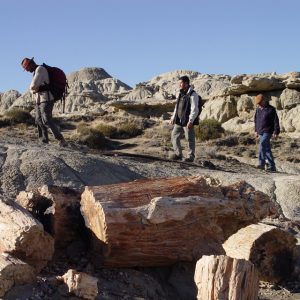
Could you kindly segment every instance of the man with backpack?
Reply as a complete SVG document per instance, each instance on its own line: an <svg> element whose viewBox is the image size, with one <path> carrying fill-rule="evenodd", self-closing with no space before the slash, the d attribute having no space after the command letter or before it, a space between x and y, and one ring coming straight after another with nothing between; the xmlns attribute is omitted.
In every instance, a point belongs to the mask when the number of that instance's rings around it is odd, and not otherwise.
<svg viewBox="0 0 300 300"><path fill-rule="evenodd" d="M171 136L174 152L170 157L171 159L178 160L182 160L182 149L180 139L183 133L188 143L188 154L184 161L189 162L193 162L195 158L195 136L194 125L199 124L199 115L201 111L201 105L199 105L201 98L192 88L190 85L190 81L188 76L183 76L179 78L179 82L180 92L177 98L177 102L172 116L170 122L174 127Z"/></svg>
<svg viewBox="0 0 300 300"><path fill-rule="evenodd" d="M48 127L50 128L55 138L59 141L59 145L65 147L67 143L54 122L52 115L53 108L54 104L54 97L48 87L50 85L50 81L48 72L45 66L37 65L33 58L24 58L21 63L22 67L28 72L33 73L33 77L30 86L30 90L35 100L35 117L36 123L38 130L38 134L39 138L42 143L49 143L48 132Z"/></svg>

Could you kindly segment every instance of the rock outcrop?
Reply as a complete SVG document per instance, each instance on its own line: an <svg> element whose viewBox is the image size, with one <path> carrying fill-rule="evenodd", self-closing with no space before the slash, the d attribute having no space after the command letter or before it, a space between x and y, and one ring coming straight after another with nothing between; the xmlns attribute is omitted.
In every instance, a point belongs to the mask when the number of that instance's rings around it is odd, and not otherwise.
<svg viewBox="0 0 300 300"><path fill-rule="evenodd" d="M70 113L83 114L87 113L102 114L109 111L105 105L108 101L127 101L129 105L140 102L159 103L166 101L174 104L179 90L178 83L178 78L183 75L188 75L194 88L201 96L205 103L201 117L201 120L213 118L224 124L225 129L236 132L253 131L251 124L255 108L255 96L259 93L264 93L278 111L283 132L300 132L300 122L297 116L300 108L300 72L293 72L282 74L271 73L251 74L243 74L234 76L224 75L204 74L194 71L188 71L180 70L161 74L148 81L137 84L133 89L126 84L117 79L113 78L102 68L84 68L68 75L69 87L69 93L65 105L65 112ZM1 95L0 113L12 107L23 107L32 108L34 104L28 92L21 96L14 90ZM55 107L56 112L61 111L61 104L59 101Z"/></svg>
<svg viewBox="0 0 300 300"><path fill-rule="evenodd" d="M8 110L13 106L15 102L21 95L18 91L14 90L9 90L9 91L2 93L0 93L0 114L2 114Z"/></svg>

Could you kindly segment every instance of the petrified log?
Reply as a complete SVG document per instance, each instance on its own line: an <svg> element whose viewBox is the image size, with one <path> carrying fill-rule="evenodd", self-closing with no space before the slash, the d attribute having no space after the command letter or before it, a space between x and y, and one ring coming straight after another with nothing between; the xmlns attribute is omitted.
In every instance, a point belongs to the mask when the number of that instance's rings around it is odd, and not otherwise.
<svg viewBox="0 0 300 300"><path fill-rule="evenodd" d="M69 292L74 294L75 295L84 299L94 300L97 297L98 293L98 285L97 287L98 280L97 278L82 272L79 272L73 269L69 269L63 276L58 276L57 279L64 282L68 287Z"/></svg>
<svg viewBox="0 0 300 300"><path fill-rule="evenodd" d="M244 181L231 186L222 187L218 181L206 176L197 176L199 177L138 180L133 182L93 187L87 187L82 195L81 209L87 227L91 230L93 238L93 257L104 266L147 266L168 265L178 261L195 261L203 255L218 254L224 254L222 244L228 236L247 225L256 222L270 214L274 211L274 206L267 195L255 190Z"/></svg>
<svg viewBox="0 0 300 300"><path fill-rule="evenodd" d="M7 291L8 291L15 285L24 284L34 282L36 277L34 268L30 266L26 263L22 261L7 254L2 253L0 256L0 297L3 297Z"/></svg>
<svg viewBox="0 0 300 300"><path fill-rule="evenodd" d="M69 188L64 187L50 186L44 185L36 190L30 191L23 191L19 193L16 200L20 205L32 213L34 217L38 219L44 226L46 231L54 237L55 241L55 248L64 248L70 244L73 241L79 238L81 228L84 227L84 222L80 212L80 193Z"/></svg>
<svg viewBox="0 0 300 300"><path fill-rule="evenodd" d="M254 265L249 261L241 259L236 259L226 256L215 256L204 256L197 262L194 279L198 289L197 299L200 300L209 300L207 299L220 300L226 299L235 300L257 300L258 296L258 288L259 286L258 273Z"/></svg>
<svg viewBox="0 0 300 300"><path fill-rule="evenodd" d="M249 260L255 265L259 272L259 276L261 280L272 282L278 282L288 277L292 274L297 256L296 240L293 235L274 226L258 223L260 224L253 224L241 229L236 233L228 238L223 245L227 255L231 257Z"/></svg>
<svg viewBox="0 0 300 300"><path fill-rule="evenodd" d="M54 250L54 242L52 237L44 231L42 224L32 217L30 213L16 203L0 199L0 252L6 252L22 260L32 266L38 271L42 269L52 257Z"/></svg>

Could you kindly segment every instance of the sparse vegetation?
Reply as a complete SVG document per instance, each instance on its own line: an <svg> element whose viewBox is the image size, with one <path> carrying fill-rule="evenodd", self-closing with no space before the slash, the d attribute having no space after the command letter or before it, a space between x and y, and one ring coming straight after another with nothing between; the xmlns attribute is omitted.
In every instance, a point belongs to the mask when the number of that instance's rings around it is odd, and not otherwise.
<svg viewBox="0 0 300 300"><path fill-rule="evenodd" d="M200 122L198 126L195 127L195 130L196 138L201 141L206 141L212 139L220 138L224 132L224 130L221 125L221 123L213 119L208 119Z"/></svg>
<svg viewBox="0 0 300 300"><path fill-rule="evenodd" d="M131 138L139 135L143 132L141 128L134 123L129 123L125 124L121 124L119 128L118 126L117 137L117 138L124 139Z"/></svg>
<svg viewBox="0 0 300 300"><path fill-rule="evenodd" d="M101 123L94 127L95 129L96 130L102 133L105 137L112 138L116 137L118 132L118 129L116 127L109 125Z"/></svg>
<svg viewBox="0 0 300 300"><path fill-rule="evenodd" d="M77 133L74 137L75 140L79 143L86 145L91 148L98 149L102 149L107 147L107 142L103 134L95 129L90 127L87 124L83 123L79 123L77 127Z"/></svg>
<svg viewBox="0 0 300 300"><path fill-rule="evenodd" d="M10 125L15 124L24 123L29 125L34 124L34 120L29 111L18 108L13 108L5 113L4 116L5 118L9 120Z"/></svg>

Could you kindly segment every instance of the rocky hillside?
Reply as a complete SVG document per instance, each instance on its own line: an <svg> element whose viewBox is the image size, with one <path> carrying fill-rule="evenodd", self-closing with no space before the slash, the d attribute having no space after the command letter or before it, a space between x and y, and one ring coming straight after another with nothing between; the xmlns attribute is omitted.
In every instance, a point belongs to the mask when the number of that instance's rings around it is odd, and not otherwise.
<svg viewBox="0 0 300 300"><path fill-rule="evenodd" d="M85 68L68 75L69 87L69 94L66 100L65 109L66 113L84 114L89 113L103 113L109 111L109 107L117 102L125 105L130 105L143 103L152 104L173 103L178 87L178 78L182 75L188 75L194 88L206 102L200 119L215 119L222 123L225 130L235 132L248 132L253 130L253 117L255 109L254 97L259 93L264 93L269 99L271 104L275 106L278 111L282 130L291 133L300 133L300 72L293 72L284 74L268 73L247 75L243 74L232 77L228 75L212 75L189 71L177 71L161 74L148 81L137 84L133 89L119 80L111 77L103 68ZM33 107L32 100L28 92L21 96L18 92L13 90L0 94L0 114L13 107ZM62 104L58 103L57 107L58 111Z"/></svg>

